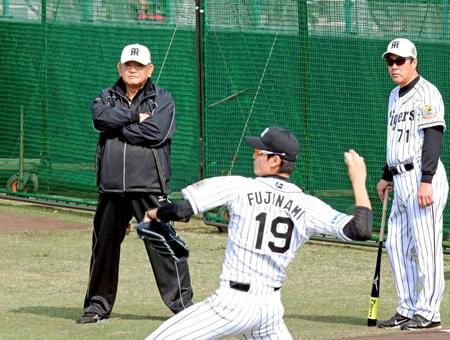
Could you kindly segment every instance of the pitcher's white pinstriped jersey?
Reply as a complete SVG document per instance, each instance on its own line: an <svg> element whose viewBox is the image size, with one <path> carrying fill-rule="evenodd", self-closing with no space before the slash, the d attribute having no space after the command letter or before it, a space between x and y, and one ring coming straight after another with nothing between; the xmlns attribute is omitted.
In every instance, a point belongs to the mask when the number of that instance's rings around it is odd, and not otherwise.
<svg viewBox="0 0 450 340"><path fill-rule="evenodd" d="M440 93L436 87L421 76L417 84L403 96L399 97L399 86L393 89L389 97L388 120L387 147L387 165L394 166L413 162L421 159L424 134L423 129L435 126L443 126L445 129L444 112L444 104Z"/></svg>
<svg viewBox="0 0 450 340"><path fill-rule="evenodd" d="M336 211L328 205L316 198L305 194L298 186L276 177L266 177L248 178L237 176L228 176L206 179L188 187L182 190L185 198L189 200L193 208L195 214L223 205L228 206L230 213L230 220L228 226L228 241L223 268L220 281L255 282L262 283L271 287L280 287L285 281L285 268L293 258L297 249L315 233L334 235L344 240L349 240L343 232L343 227L354 217Z"/></svg>

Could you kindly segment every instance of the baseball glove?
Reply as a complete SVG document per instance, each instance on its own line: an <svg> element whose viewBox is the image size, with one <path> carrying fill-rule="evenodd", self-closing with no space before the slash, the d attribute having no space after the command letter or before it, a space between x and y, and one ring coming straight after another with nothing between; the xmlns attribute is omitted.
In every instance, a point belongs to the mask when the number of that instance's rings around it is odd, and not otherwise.
<svg viewBox="0 0 450 340"><path fill-rule="evenodd" d="M165 222L160 222L152 221L150 222L143 222L139 223L136 229L139 236L145 242L161 256L170 258L178 262L186 260L189 255L189 250L186 242L181 239L169 223Z"/></svg>

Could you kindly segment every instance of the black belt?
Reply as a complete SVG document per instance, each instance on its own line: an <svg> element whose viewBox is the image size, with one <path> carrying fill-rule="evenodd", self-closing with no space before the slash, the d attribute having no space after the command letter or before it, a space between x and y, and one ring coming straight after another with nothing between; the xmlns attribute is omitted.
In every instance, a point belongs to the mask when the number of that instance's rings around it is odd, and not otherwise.
<svg viewBox="0 0 450 340"><path fill-rule="evenodd" d="M250 284L236 282L234 281L230 281L230 288L240 291L247 292L250 290ZM278 291L281 287L274 287L274 291Z"/></svg>
<svg viewBox="0 0 450 340"><path fill-rule="evenodd" d="M407 164L390 167L389 168L389 172L394 176L407 171L410 171L415 168L413 163L407 163ZM404 170L401 168L404 167Z"/></svg>

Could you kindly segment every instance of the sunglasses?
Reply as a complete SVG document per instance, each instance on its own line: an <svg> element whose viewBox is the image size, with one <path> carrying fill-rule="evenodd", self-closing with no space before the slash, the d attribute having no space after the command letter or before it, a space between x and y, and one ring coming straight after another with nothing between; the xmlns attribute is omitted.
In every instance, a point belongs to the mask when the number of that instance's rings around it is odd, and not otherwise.
<svg viewBox="0 0 450 340"><path fill-rule="evenodd" d="M385 58L385 62L386 62L388 66L393 66L395 63L397 66L401 66L405 64L406 60L410 60L414 59L410 57L404 58L405 57L400 57L395 59L389 58Z"/></svg>
<svg viewBox="0 0 450 340"><path fill-rule="evenodd" d="M258 156L267 155L273 155L286 156L286 153L281 153L269 151L266 150L254 149L254 155L258 157Z"/></svg>

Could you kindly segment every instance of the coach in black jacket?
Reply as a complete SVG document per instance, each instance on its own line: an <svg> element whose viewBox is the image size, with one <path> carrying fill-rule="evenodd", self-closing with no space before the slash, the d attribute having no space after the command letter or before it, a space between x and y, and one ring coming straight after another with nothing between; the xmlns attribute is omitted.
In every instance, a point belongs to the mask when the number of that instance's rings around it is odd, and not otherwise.
<svg viewBox="0 0 450 340"><path fill-rule="evenodd" d="M144 46L135 44L127 46L123 49L120 62L117 67L121 77L114 86L103 90L92 105L93 125L100 132L97 150L97 180L99 188L99 200L94 220L93 243L88 286L84 304L84 312L78 323L97 323L109 318L117 294L121 242L125 237L128 224L133 216L140 222L143 218L146 210L167 201L169 179L171 174L170 157L171 138L175 131L175 110L173 100L169 92L153 84L150 77L154 68L150 59L150 51ZM187 262L176 262L159 256L146 243L146 248L159 290L165 303L175 314L192 304L192 290Z"/></svg>

